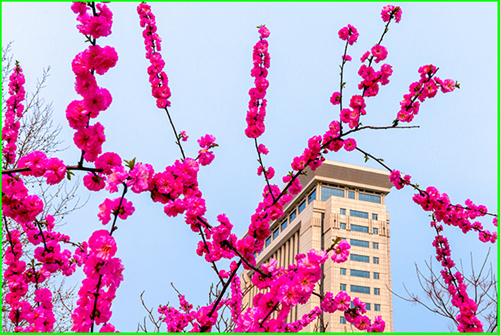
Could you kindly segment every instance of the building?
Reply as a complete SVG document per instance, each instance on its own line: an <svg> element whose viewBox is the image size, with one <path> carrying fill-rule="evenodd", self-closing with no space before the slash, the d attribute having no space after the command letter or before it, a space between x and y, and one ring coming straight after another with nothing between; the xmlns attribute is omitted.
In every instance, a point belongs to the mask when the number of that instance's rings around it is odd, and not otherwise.
<svg viewBox="0 0 500 335"><path fill-rule="evenodd" d="M367 315L372 320L376 315L381 315L386 323L386 331L393 332L393 323L391 287L390 241L389 214L386 210L385 198L393 184L389 180L389 172L326 160L315 172L307 171L307 175L299 176L303 189L286 207L284 217L271 224L271 235L265 242L265 249L256 257L258 266L272 258L278 260L278 265L286 267L293 262L297 253L306 253L311 249L327 249L337 236L347 240L351 245L349 260L344 263L337 264L329 260L324 264L323 272L325 277L322 288L319 284L315 289L318 293L331 291L334 295L341 290L347 292L352 298L358 297L367 304ZM328 322L327 332L339 332L357 330L347 323L340 312L324 314L325 323ZM313 295L307 304L293 307L287 322L293 322L319 304L319 298ZM242 278L249 291L244 298L244 306L251 306L252 299L259 290L255 287L251 287L250 277L254 272L244 271ZM302 331L309 332L314 331L315 322Z"/></svg>

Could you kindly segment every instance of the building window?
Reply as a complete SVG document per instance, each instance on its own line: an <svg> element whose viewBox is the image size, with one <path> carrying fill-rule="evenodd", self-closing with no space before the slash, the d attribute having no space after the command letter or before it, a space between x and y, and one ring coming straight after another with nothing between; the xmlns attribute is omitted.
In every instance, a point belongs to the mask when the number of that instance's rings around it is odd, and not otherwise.
<svg viewBox="0 0 500 335"><path fill-rule="evenodd" d="M373 264L379 264L379 257L373 257Z"/></svg>
<svg viewBox="0 0 500 335"><path fill-rule="evenodd" d="M270 237L266 239L265 244L266 247L269 246L270 242L271 244L271 237Z"/></svg>
<svg viewBox="0 0 500 335"><path fill-rule="evenodd" d="M371 304L369 303L364 303L366 304L365 309L368 310L366 311L371 310Z"/></svg>
<svg viewBox="0 0 500 335"><path fill-rule="evenodd" d="M348 198L351 199L355 199L355 192L353 191L348 191Z"/></svg>
<svg viewBox="0 0 500 335"><path fill-rule="evenodd" d="M359 293L370 294L370 287L361 286L355 285L350 285L351 291L352 292Z"/></svg>
<svg viewBox="0 0 500 335"><path fill-rule="evenodd" d="M381 309L381 305L379 304L374 304L374 310L376 311L380 311Z"/></svg>
<svg viewBox="0 0 500 335"><path fill-rule="evenodd" d="M351 269L350 271L350 275L352 276L366 278L370 278L370 272L366 271Z"/></svg>
<svg viewBox="0 0 500 335"><path fill-rule="evenodd" d="M350 239L350 242L351 246L357 246L362 247L369 248L369 242L367 241L360 240L354 239Z"/></svg>
<svg viewBox="0 0 500 335"><path fill-rule="evenodd" d="M373 279L379 279L380 277L380 273L376 272L374 272L373 275Z"/></svg>
<svg viewBox="0 0 500 335"><path fill-rule="evenodd" d="M359 225L352 224L351 223L350 228L352 231L356 231L366 233L370 232L368 227Z"/></svg>
<svg viewBox="0 0 500 335"><path fill-rule="evenodd" d="M340 275L346 275L346 268L340 268Z"/></svg>
<svg viewBox="0 0 500 335"><path fill-rule="evenodd" d="M374 288L374 295L380 295L380 288Z"/></svg>
<svg viewBox="0 0 500 335"><path fill-rule="evenodd" d="M346 223L340 223L340 229L344 229L345 231L346 227Z"/></svg>
<svg viewBox="0 0 500 335"><path fill-rule="evenodd" d="M378 242L374 242L372 243L373 249L379 249L379 243Z"/></svg>
<svg viewBox="0 0 500 335"><path fill-rule="evenodd" d="M287 220L286 218L281 224L281 230L282 232L285 228L286 229L288 221Z"/></svg>
<svg viewBox="0 0 500 335"><path fill-rule="evenodd" d="M346 209L342 208L340 208L340 214L342 215L346 215Z"/></svg>
<svg viewBox="0 0 500 335"><path fill-rule="evenodd" d="M290 215L290 222L291 222L296 218L296 214L295 209Z"/></svg>
<svg viewBox="0 0 500 335"><path fill-rule="evenodd" d="M341 316L340 317L340 324L346 324L346 320L345 317Z"/></svg>
<svg viewBox="0 0 500 335"><path fill-rule="evenodd" d="M362 201L366 201L374 203L381 203L381 196L377 195L367 194L363 193L359 193L358 198L358 199Z"/></svg>
<svg viewBox="0 0 500 335"><path fill-rule="evenodd" d="M378 214L372 213L372 220L378 220Z"/></svg>
<svg viewBox="0 0 500 335"><path fill-rule="evenodd" d="M368 213L366 212L358 211L354 210L350 210L350 216L357 217L361 218L368 219Z"/></svg>
<svg viewBox="0 0 500 335"><path fill-rule="evenodd" d="M368 263L369 263L369 256L366 256L354 254L350 254L350 260L355 261L363 262Z"/></svg>
<svg viewBox="0 0 500 335"><path fill-rule="evenodd" d="M378 228L373 228L373 234L374 234L378 235Z"/></svg>
<svg viewBox="0 0 500 335"><path fill-rule="evenodd" d="M341 282L340 287L340 291L346 291L346 284L342 284Z"/></svg>
<svg viewBox="0 0 500 335"><path fill-rule="evenodd" d="M299 205L299 214L305 209L306 205L306 201L304 198L303 202Z"/></svg>
<svg viewBox="0 0 500 335"><path fill-rule="evenodd" d="M334 188L325 186L322 186L321 189L321 199L322 201L326 201L328 199L333 196L340 197L344 197L344 190Z"/></svg>
<svg viewBox="0 0 500 335"><path fill-rule="evenodd" d="M279 233L279 228L277 229L273 232L273 239L276 239L278 237Z"/></svg>
<svg viewBox="0 0 500 335"><path fill-rule="evenodd" d="M308 198L308 202L309 204L314 200L316 200L316 189L315 189L309 194Z"/></svg>

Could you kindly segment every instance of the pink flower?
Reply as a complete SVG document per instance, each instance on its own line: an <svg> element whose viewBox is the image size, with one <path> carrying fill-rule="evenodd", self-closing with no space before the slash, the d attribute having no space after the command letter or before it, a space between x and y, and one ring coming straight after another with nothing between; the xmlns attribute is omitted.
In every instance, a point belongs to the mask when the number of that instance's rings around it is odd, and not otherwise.
<svg viewBox="0 0 500 335"><path fill-rule="evenodd" d="M258 148L258 152L262 154L266 155L270 152L269 151L264 144L259 144Z"/></svg>
<svg viewBox="0 0 500 335"><path fill-rule="evenodd" d="M50 185L54 185L60 182L64 179L66 172L66 167L63 162L60 159L56 158L50 158L45 162L46 171L44 175L47 179L46 182Z"/></svg>
<svg viewBox="0 0 500 335"><path fill-rule="evenodd" d="M381 61L386 59L388 52L387 54L387 49L383 46L379 44L373 46L371 50L372 55L375 57L375 62L378 63Z"/></svg>
<svg viewBox="0 0 500 335"><path fill-rule="evenodd" d="M260 27L258 31L261 36L261 38L266 38L270 36L270 32L269 29L264 26Z"/></svg>
<svg viewBox="0 0 500 335"><path fill-rule="evenodd" d="M341 98L340 93L338 92L334 92L331 97L330 100L330 102L334 105L336 105L340 104Z"/></svg>
<svg viewBox="0 0 500 335"><path fill-rule="evenodd" d="M92 235L89 240L88 244L91 251L95 253L97 257L105 261L111 259L115 254L117 250L116 243L114 239L107 230L96 230Z"/></svg>
<svg viewBox="0 0 500 335"><path fill-rule="evenodd" d="M356 147L356 142L353 138L349 138L344 141L344 149L347 151L353 151Z"/></svg>
<svg viewBox="0 0 500 335"><path fill-rule="evenodd" d="M345 311L350 308L350 297L346 292L340 291L336 296L334 300L334 305L336 310Z"/></svg>
<svg viewBox="0 0 500 335"><path fill-rule="evenodd" d="M387 5L382 10L381 15L384 22L388 22L391 18L395 18L396 23L399 23L401 19L402 14L402 10L399 6Z"/></svg>
<svg viewBox="0 0 500 335"><path fill-rule="evenodd" d="M78 130L86 127L88 123L89 117L89 112L85 109L83 104L83 100L73 100L68 106L66 110L66 117L68 121L71 128Z"/></svg>
<svg viewBox="0 0 500 335"><path fill-rule="evenodd" d="M211 148L218 145L215 142L216 138L212 135L207 134L203 136L198 140L199 147L209 149Z"/></svg>
<svg viewBox="0 0 500 335"><path fill-rule="evenodd" d="M18 163L18 167L22 168L26 167L31 169L31 171L21 172L22 175L40 177L44 174L46 170L46 166L47 158L44 152L39 151L35 151L25 156L21 157Z"/></svg>
<svg viewBox="0 0 500 335"><path fill-rule="evenodd" d="M152 178L154 173L153 167L149 164L137 163L134 167L129 174L130 179L127 182L127 186L131 186L131 190L135 193L140 193L144 191L149 190L151 187Z"/></svg>
<svg viewBox="0 0 500 335"><path fill-rule="evenodd" d="M117 154L113 152L106 152L101 155L96 159L95 163L95 167L99 169L102 169L104 171L102 173L107 175L111 174L114 167L121 166L122 162L121 157Z"/></svg>
<svg viewBox="0 0 500 335"><path fill-rule="evenodd" d="M98 191L102 190L105 186L104 177L97 175L93 173L89 172L88 174L83 177L84 186L88 189L92 191Z"/></svg>
<svg viewBox="0 0 500 335"><path fill-rule="evenodd" d="M332 260L337 263L341 263L345 262L348 258L349 254L350 245L347 241L343 240L341 240L337 246L333 249L334 253L331 257Z"/></svg>

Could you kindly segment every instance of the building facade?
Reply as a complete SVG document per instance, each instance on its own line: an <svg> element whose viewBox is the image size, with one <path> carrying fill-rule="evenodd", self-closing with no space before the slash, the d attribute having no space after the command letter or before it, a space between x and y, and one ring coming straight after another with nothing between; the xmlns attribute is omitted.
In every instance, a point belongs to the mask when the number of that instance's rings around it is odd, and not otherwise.
<svg viewBox="0 0 500 335"><path fill-rule="evenodd" d="M261 253L257 255L257 265L259 266L273 258L278 261L278 266L286 267L295 262L295 256L300 253L306 253L311 249L327 249L336 237L346 239L351 245L349 258L345 263L337 264L328 259L323 268L324 279L322 287L318 284L314 291L320 293L345 291L353 298L358 297L367 304L367 316L371 319L380 314L386 323L385 331L393 332L393 323L391 285L390 241L389 214L386 210L385 198L393 184L389 180L389 172L326 160L315 172L307 171L307 175L299 176L303 189L289 204L284 210L284 217L271 224L271 235L265 242L265 247ZM324 321L329 323L326 332L358 331L346 322L341 311L332 314L324 313ZM294 307L289 316L287 322L294 322L320 303L319 297L313 295L307 304ZM244 298L244 306L251 306L253 298L260 290L252 286L250 278L253 272L245 271L242 275L243 282L247 285L248 292ZM314 322L302 331L306 332L316 331Z"/></svg>

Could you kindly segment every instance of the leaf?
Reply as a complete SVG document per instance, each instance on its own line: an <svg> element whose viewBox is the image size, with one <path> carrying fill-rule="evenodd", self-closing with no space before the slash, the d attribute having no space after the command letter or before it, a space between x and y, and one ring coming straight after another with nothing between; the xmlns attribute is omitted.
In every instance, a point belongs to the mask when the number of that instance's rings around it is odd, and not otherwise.
<svg viewBox="0 0 500 335"><path fill-rule="evenodd" d="M365 163L369 160L369 156L367 155L365 155L364 159L365 157Z"/></svg>
<svg viewBox="0 0 500 335"><path fill-rule="evenodd" d="M66 170L66 176L68 180L71 180L71 176L75 175L74 174L71 170Z"/></svg>
<svg viewBox="0 0 500 335"><path fill-rule="evenodd" d="M134 168L136 159L135 156L133 159L129 161L125 160L124 160L125 162L127 167L131 170Z"/></svg>

